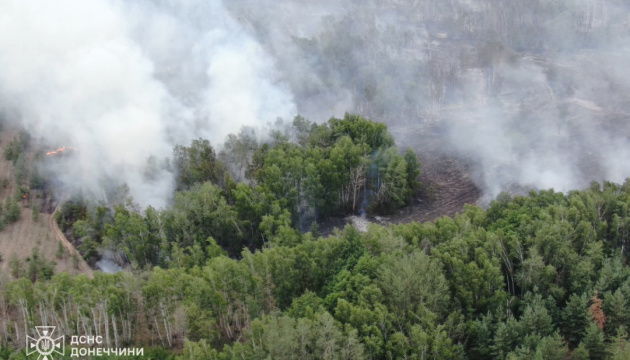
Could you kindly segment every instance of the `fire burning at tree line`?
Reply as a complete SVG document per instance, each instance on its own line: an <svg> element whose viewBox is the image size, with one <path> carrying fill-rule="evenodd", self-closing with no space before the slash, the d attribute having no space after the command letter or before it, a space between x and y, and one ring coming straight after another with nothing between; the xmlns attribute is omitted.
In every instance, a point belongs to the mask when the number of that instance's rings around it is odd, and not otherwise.
<svg viewBox="0 0 630 360"><path fill-rule="evenodd" d="M68 150L72 150L75 151L78 149L68 146L67 148L65 145L53 151L49 151L45 154L48 156L56 155L60 153L62 153Z"/></svg>

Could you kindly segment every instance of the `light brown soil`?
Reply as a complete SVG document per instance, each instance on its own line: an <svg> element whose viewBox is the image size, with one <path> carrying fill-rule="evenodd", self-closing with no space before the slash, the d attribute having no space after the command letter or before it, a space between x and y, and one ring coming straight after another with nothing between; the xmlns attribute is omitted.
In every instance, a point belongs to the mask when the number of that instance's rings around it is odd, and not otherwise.
<svg viewBox="0 0 630 360"><path fill-rule="evenodd" d="M30 209L23 208L21 219L16 223L6 226L0 233L0 252L3 254L4 260L0 265L0 269L7 270L8 268L9 259L15 254L22 260L31 255L33 248L37 246L41 255L45 258L56 262L55 273L66 271L72 274L76 274L82 271L73 268L71 258L66 250L62 259L55 258L55 255L58 249L58 241L55 237L49 226L52 216L44 213L40 214L37 221L32 220Z"/></svg>
<svg viewBox="0 0 630 360"><path fill-rule="evenodd" d="M92 271L82 258L78 270L74 268L70 254L75 250L59 230L53 218L53 214L40 213L37 219L33 220L28 198L27 199L20 202L21 210L21 217L16 223L7 225L0 232L0 253L4 259L0 264L0 270L7 271L10 258L15 254L19 259L23 260L31 255L33 248L38 247L40 256L56 263L55 272L57 273L66 271L72 274L85 273L92 277ZM0 205L4 206L6 199L14 195L14 168L12 163L4 159L4 147L18 135L18 131L5 123L0 133L0 179L8 179L8 185L5 189L0 188ZM57 258L58 245L61 240L66 250L61 259ZM31 158L33 154L29 151L26 158Z"/></svg>

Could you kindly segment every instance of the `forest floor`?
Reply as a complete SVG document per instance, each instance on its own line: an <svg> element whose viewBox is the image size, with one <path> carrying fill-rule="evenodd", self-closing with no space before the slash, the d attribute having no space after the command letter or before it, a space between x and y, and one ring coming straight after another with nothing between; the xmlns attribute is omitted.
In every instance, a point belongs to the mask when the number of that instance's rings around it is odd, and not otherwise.
<svg viewBox="0 0 630 360"><path fill-rule="evenodd" d="M15 254L20 260L24 260L31 255L33 248L38 247L40 256L55 263L55 272L57 273L65 271L75 275L84 272L91 276L91 270L83 260L78 269L72 265L71 252L67 247L61 258L56 257L60 240L55 232L55 222L52 214L48 214L42 210L36 219L33 219L30 198L19 202L21 209L21 217L17 222L7 225L0 232L0 253L4 259L0 264L0 270L7 270L10 259ZM14 166L11 161L7 161L4 157L4 149L13 139L19 136L19 132L8 124L4 124L0 134L0 179L8 179L6 188L0 188L0 205L4 206L6 200L13 196L15 187L14 178ZM27 159L32 159L33 154L27 150Z"/></svg>
<svg viewBox="0 0 630 360"><path fill-rule="evenodd" d="M421 173L420 177L421 189L415 196L411 204L400 209L396 213L385 216L369 216L359 221L355 216L327 219L320 224L320 234L325 235L331 234L335 228L341 229L347 224L354 224L361 223L363 227L367 227L366 222L370 222L385 225L393 223L423 222L432 221L444 216L452 216L461 211L466 204L479 205L482 193L475 183L473 178L472 165L465 160L443 151L443 143L437 127L403 126L389 126L390 132L395 138L402 150L410 146L416 153L421 164Z"/></svg>
<svg viewBox="0 0 630 360"><path fill-rule="evenodd" d="M378 218L381 222L394 223L405 223L415 221L423 222L428 221L433 221L442 216L452 216L461 211L466 204L479 205L481 191L472 180L470 174L463 163L456 158L443 156L423 163L423 172L420 177L422 188L414 198L412 204L401 209L395 214Z"/></svg>
<svg viewBox="0 0 630 360"><path fill-rule="evenodd" d="M474 183L471 173L471 165L456 157L443 152L441 138L434 127L392 126L390 130L402 148L410 147L414 149L421 164L421 172L420 181L423 188L415 195L411 204L388 216L369 216L365 218L353 217L328 219L320 224L320 234L325 235L332 233L334 228L343 228L347 223L366 229L369 222L382 224L433 221L442 216L451 216L461 211L465 204L478 205L482 193ZM54 219L53 208L49 206L49 214L43 209L36 221L32 219L29 198L20 202L22 216L16 223L8 225L0 233L0 253L5 259L0 265L0 269L4 270L8 268L9 259L15 254L21 259L28 258L35 246L39 247L40 253L43 257L56 263L55 272L67 271L73 274L85 273L92 277L93 271L82 258L78 269L73 266L70 254L76 250L59 229ZM18 132L6 125L0 133L0 179L4 178L8 180L8 186L0 191L1 205L5 203L7 197L14 196L14 165L3 157L4 147L13 139L18 136ZM60 259L56 257L59 242L65 247L64 256Z"/></svg>

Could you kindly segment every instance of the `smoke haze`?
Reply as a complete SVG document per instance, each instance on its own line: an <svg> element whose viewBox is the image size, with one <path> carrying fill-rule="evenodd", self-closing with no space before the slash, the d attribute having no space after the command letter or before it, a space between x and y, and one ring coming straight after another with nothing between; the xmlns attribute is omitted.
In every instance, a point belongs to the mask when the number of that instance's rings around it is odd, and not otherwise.
<svg viewBox="0 0 630 360"><path fill-rule="evenodd" d="M162 173L152 182L143 181L142 171L148 157L153 155L160 159L169 156L175 143L188 144L191 139L201 136L217 142L244 125L255 125L275 120L279 116L289 118L296 113L291 97L274 78L273 62L259 45L226 12L219 1L155 2L124 2L100 0L64 0L57 3L2 0L0 4L0 91L4 105L17 111L21 123L35 136L56 147L62 143L78 149L72 162L58 172L66 185L78 185L96 195L100 195L99 181L104 178L122 179L129 185L136 201L143 205L164 206L172 191L172 174Z"/></svg>
<svg viewBox="0 0 630 360"><path fill-rule="evenodd" d="M52 3L0 0L0 96L5 108L14 109L23 125L34 135L55 147L65 144L78 148L78 161L59 173L67 184L77 183L98 194L100 178L121 178L128 183L135 198L142 205L164 206L172 193L172 174L165 172L153 182L144 181L142 172L148 156L169 157L173 146L201 136L216 144L243 126L264 126L279 117L290 120L297 112L316 122L351 111L401 129L400 133L414 133L408 129L440 129L442 152L474 163L475 179L488 201L501 191L515 187L567 190L586 186L591 180L623 181L630 173L629 117L630 3L620 0L541 1L515 0L500 2L477 0L433 1L301 1L297 0L167 1L62 0ZM422 150L422 145L409 138L404 140Z"/></svg>

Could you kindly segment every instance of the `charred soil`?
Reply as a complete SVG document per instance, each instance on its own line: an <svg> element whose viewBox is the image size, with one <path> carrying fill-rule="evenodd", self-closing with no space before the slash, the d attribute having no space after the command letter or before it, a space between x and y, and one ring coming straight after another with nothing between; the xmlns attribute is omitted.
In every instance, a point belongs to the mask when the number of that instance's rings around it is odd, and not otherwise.
<svg viewBox="0 0 630 360"><path fill-rule="evenodd" d="M389 126L389 130L403 149L409 147L415 151L421 164L421 174L419 179L421 183L421 190L415 194L411 203L393 214L382 216L367 215L367 220L374 223L382 224L433 221L442 216L452 216L461 211L466 204L479 205L482 193L474 180L473 165L470 161L454 154L450 154L444 151L445 146L439 127L432 127L408 125ZM342 228L347 224L354 224L353 217L345 218L332 218L324 220L320 225L320 234L325 235L332 233L335 228Z"/></svg>

